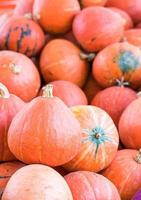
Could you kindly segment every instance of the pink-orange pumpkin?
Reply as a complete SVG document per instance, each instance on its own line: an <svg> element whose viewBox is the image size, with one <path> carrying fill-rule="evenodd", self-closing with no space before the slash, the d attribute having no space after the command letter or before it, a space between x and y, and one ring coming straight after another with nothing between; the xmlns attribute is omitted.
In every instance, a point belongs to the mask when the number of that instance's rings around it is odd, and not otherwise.
<svg viewBox="0 0 141 200"><path fill-rule="evenodd" d="M79 172L74 172L69 174L65 176L65 180L66 180L71 190L73 197L74 200L108 200L120 200L120 197L118 192L116 188L112 182L111 182L103 176L102 175L86 171L77 171Z"/></svg>
<svg viewBox="0 0 141 200"><path fill-rule="evenodd" d="M91 171L98 172L107 167L112 161L117 151L119 142L119 138L117 130L112 120L108 114L103 110L97 107L91 106L75 106L71 109L75 116L78 120L80 124L82 129L82 133L81 148L76 156L69 162L65 165L64 166L67 170L72 171L86 170Z"/></svg>
<svg viewBox="0 0 141 200"><path fill-rule="evenodd" d="M122 200L131 200L133 196L141 187L141 153L136 150L126 149L125 149L117 152L115 158L109 167L105 170L104 170L102 174L107 178L114 183L118 190Z"/></svg>
<svg viewBox="0 0 141 200"><path fill-rule="evenodd" d="M128 42L129 43L134 45L140 48L141 48L141 29L130 29L125 31L123 40Z"/></svg>
<svg viewBox="0 0 141 200"><path fill-rule="evenodd" d="M116 126L118 126L119 120L122 113L125 109L131 102L137 98L137 93L134 91L132 89L121 86L122 87L117 86L113 86L99 92L93 99L91 103L93 105L99 107L104 110L110 115L114 122Z"/></svg>
<svg viewBox="0 0 141 200"><path fill-rule="evenodd" d="M31 15L32 13L33 6L34 0L27 0L29 1L21 0L17 0L16 8L14 10L13 14L17 16L23 16L29 14Z"/></svg>

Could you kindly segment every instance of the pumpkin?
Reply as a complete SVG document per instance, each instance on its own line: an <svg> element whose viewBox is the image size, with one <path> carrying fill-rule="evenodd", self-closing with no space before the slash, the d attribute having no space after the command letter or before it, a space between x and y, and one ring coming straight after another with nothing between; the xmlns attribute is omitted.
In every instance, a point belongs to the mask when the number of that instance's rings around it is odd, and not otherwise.
<svg viewBox="0 0 141 200"><path fill-rule="evenodd" d="M101 86L105 87L109 87L115 85L122 84L124 81L128 83L128 85L134 89L138 88L141 84L141 79L140 75L141 71L141 52L139 48L126 42L122 42L124 43L116 43L108 46L97 54L93 63L93 74L96 80Z"/></svg>
<svg viewBox="0 0 141 200"><path fill-rule="evenodd" d="M141 103L141 99L139 98L135 100L125 109L125 110L121 116L119 123L119 132L121 140L125 147L129 148L138 149L141 147L141 136L140 138L141 126L140 121L141 117L141 113L140 109Z"/></svg>
<svg viewBox="0 0 141 200"><path fill-rule="evenodd" d="M140 190L136 192L137 193L133 196L132 200L140 200L141 198L141 188Z"/></svg>
<svg viewBox="0 0 141 200"><path fill-rule="evenodd" d="M72 159L78 152L80 148L81 133L81 129L79 123L67 106L57 97L53 97L52 90L52 85L48 85L44 89L43 95L34 99L23 108L16 116L13 120L10 126L8 134L8 141L9 147L11 151L17 158L27 164L38 163L44 164L52 166L58 166L64 164ZM22 141L20 139L22 135Z"/></svg>
<svg viewBox="0 0 141 200"><path fill-rule="evenodd" d="M125 31L123 40L128 42L129 43L141 48L141 29L129 29L131 30L127 30Z"/></svg>
<svg viewBox="0 0 141 200"><path fill-rule="evenodd" d="M21 0L17 0L16 8L14 9L14 13L13 14L17 16L21 16L30 15L28 16L32 15L32 12L34 0L27 0L29 1Z"/></svg>
<svg viewBox="0 0 141 200"><path fill-rule="evenodd" d="M83 199L90 200L113 200L120 200L120 197L116 188L112 182L111 182L103 176L102 175L91 172L85 171L79 171L77 172L73 172L65 176L65 180L66 180L71 190L73 197L74 200L85 200Z"/></svg>
<svg viewBox="0 0 141 200"><path fill-rule="evenodd" d="M29 58L22 54L16 52L8 51L0 51L0 82L1 82L8 88L9 92L18 96L25 101L29 101L36 96L40 87L40 78L39 73L32 61Z"/></svg>
<svg viewBox="0 0 141 200"><path fill-rule="evenodd" d="M1 163L0 166L0 197L1 197L5 188L7 184L7 183L12 175L19 169L24 166L26 165L22 163L17 161L18 162L9 162Z"/></svg>
<svg viewBox="0 0 141 200"><path fill-rule="evenodd" d="M11 123L11 122L16 114L23 108L25 104L21 99L16 96L12 94L9 94L9 92L6 87L2 84L0 82L0 162L3 161L7 161L16 160L16 159L12 153L10 151L7 142L7 136L9 127Z"/></svg>
<svg viewBox="0 0 141 200"><path fill-rule="evenodd" d="M128 15L129 14L124 11L118 8L113 7L109 7L109 9L110 9L118 14L122 17L125 22L124 26L125 30L128 29L134 28L133 27L133 23L132 18Z"/></svg>
<svg viewBox="0 0 141 200"><path fill-rule="evenodd" d="M73 171L86 170L91 171L98 172L107 167L112 161L117 151L119 142L119 138L117 130L112 120L108 114L103 110L97 107L93 106L75 106L71 109L75 116L78 120L81 126L82 130L82 134L81 147L78 154L74 157L71 161L64 165L64 168L68 170L69 171Z"/></svg>
<svg viewBox="0 0 141 200"><path fill-rule="evenodd" d="M98 7L92 7L86 8L79 13L75 18L73 22L73 33L77 40L84 49L89 52L96 52L102 49L108 45L116 42L120 41L123 35L124 26L123 19L116 13L107 8L96 6Z"/></svg>
<svg viewBox="0 0 141 200"><path fill-rule="evenodd" d="M73 200L71 192L66 182L62 176L53 169L47 166L42 165L38 164L34 164L34 165L25 166L14 173L14 174L10 179L6 187L2 197L2 200L13 200L11 199L18 200L26 200L24 199L31 200L44 200L46 199L51 200L55 199L60 200Z"/></svg>
<svg viewBox="0 0 141 200"><path fill-rule="evenodd" d="M82 105L87 105L88 103L86 96L82 90L76 85L70 82L66 81L61 81L62 80L58 81L54 81L50 83L53 85L54 91L54 96L56 96L60 98L67 106ZM44 87L43 87L40 93L41 94L43 93Z"/></svg>
<svg viewBox="0 0 141 200"><path fill-rule="evenodd" d="M117 0L108 0L107 2L107 6L117 7L118 8L125 11L126 12L131 16L135 24L136 23L137 23L141 21L141 0L129 0L123 1L119 0L121 1Z"/></svg>
<svg viewBox="0 0 141 200"><path fill-rule="evenodd" d="M84 9L86 7L97 6L104 6L106 4L107 0L80 0L80 3Z"/></svg>
<svg viewBox="0 0 141 200"><path fill-rule="evenodd" d="M40 61L40 69L45 82L50 82L56 80L62 80L69 81L76 84L81 87L85 84L88 74L88 64L86 60L80 58L81 51L78 47L69 41L62 39L54 39L47 44L43 50L41 54Z"/></svg>
<svg viewBox="0 0 141 200"><path fill-rule="evenodd" d="M35 56L40 51L43 46L45 42L45 36L42 30L39 26L38 24L37 24L33 21L24 17L16 18L13 17L8 19L5 24L1 27L0 32L0 48L3 50L10 50L19 52L24 54L30 57L33 56Z"/></svg>
<svg viewBox="0 0 141 200"><path fill-rule="evenodd" d="M110 115L114 122L116 126L118 126L119 120L121 115L125 109L131 102L137 98L137 93L134 91L132 89L121 86L122 87L114 86L105 89L99 92L93 99L91 103L93 105L99 107L104 110Z"/></svg>
<svg viewBox="0 0 141 200"><path fill-rule="evenodd" d="M102 90L102 87L100 86L99 85L95 80L92 75L93 74L90 74L86 83L83 90L87 98L89 103L91 103L92 100L95 95Z"/></svg>
<svg viewBox="0 0 141 200"><path fill-rule="evenodd" d="M33 17L42 27L45 31L50 33L53 34L63 34L69 31L71 28L74 16L80 11L80 6L78 0L61 0L61 3L60 1L52 0L34 0L33 11Z"/></svg>
<svg viewBox="0 0 141 200"><path fill-rule="evenodd" d="M104 176L114 183L118 190L122 200L131 200L136 191L138 191L141 187L141 153L136 150L126 149L125 149L123 150L118 151L113 161L109 167L101 173L104 175Z"/></svg>

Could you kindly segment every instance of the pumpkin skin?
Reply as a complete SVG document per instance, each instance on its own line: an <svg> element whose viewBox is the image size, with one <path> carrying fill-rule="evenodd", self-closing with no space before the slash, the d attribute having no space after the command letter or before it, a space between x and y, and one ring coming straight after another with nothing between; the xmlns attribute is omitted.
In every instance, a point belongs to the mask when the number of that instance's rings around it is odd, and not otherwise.
<svg viewBox="0 0 141 200"><path fill-rule="evenodd" d="M65 176L65 180L66 180L71 190L73 197L74 200L85 200L83 199L92 200L114 200L120 200L120 197L116 188L112 182L111 182L103 176L102 175L91 172L85 171L79 171L77 172L73 172Z"/></svg>
<svg viewBox="0 0 141 200"><path fill-rule="evenodd" d="M63 34L71 30L71 28L74 16L80 11L80 6L78 0L61 0L61 4L60 1L52 0L53 1L47 0L36 0L34 1L33 10L33 16L34 20L38 20L37 21L45 31L50 33L53 34Z"/></svg>
<svg viewBox="0 0 141 200"><path fill-rule="evenodd" d="M63 80L72 82L81 87L85 84L88 74L88 64L84 59L83 61L80 57L81 50L76 46L72 43L66 40L60 39L56 39L51 41L46 45L41 54L40 61L40 69L45 82L50 82L56 80Z"/></svg>
<svg viewBox="0 0 141 200"><path fill-rule="evenodd" d="M54 199L61 200L73 200L71 192L66 182L62 176L53 169L47 166L36 164L32 165L26 166L18 170L10 179L6 187L2 197L2 200L13 200L11 199L18 200L32 200L30 199L39 200L46 200L44 199L52 200L56 200Z"/></svg>
<svg viewBox="0 0 141 200"><path fill-rule="evenodd" d="M10 50L19 52L24 54L30 57L34 56L38 54L42 48L45 42L45 36L42 30L39 26L38 24L37 24L33 21L24 17L17 18L13 17L8 19L5 24L1 27L0 32L0 48L3 50Z"/></svg>
<svg viewBox="0 0 141 200"><path fill-rule="evenodd" d="M125 30L128 29L134 28L133 27L133 22L130 16L124 11L120 9L113 7L109 7L109 9L110 9L118 14L122 17L125 22L124 26Z"/></svg>
<svg viewBox="0 0 141 200"><path fill-rule="evenodd" d="M102 90L102 88L95 80L92 75L93 74L90 74L86 83L83 90L88 100L89 104L90 104L95 95Z"/></svg>
<svg viewBox="0 0 141 200"><path fill-rule="evenodd" d="M29 58L22 54L16 52L8 51L0 51L0 82L2 82L8 89L10 93L14 94L19 97L25 101L29 101L34 98L37 94L40 87L40 76L38 71L33 63Z"/></svg>
<svg viewBox="0 0 141 200"><path fill-rule="evenodd" d="M131 200L133 196L141 187L141 168L140 155L138 155L138 151L137 150L125 149L117 152L115 158L111 164L107 169L102 172L103 175L111 181L112 181L117 188L121 197L121 199L126 200ZM136 159L139 159L137 162Z"/></svg>
<svg viewBox="0 0 141 200"><path fill-rule="evenodd" d="M107 8L96 6L98 7L91 7L83 9L75 18L73 22L73 31L74 35L79 43L86 51L91 52L96 52L106 47L107 45L120 41L123 35L124 25L123 19L116 13Z"/></svg>
<svg viewBox="0 0 141 200"><path fill-rule="evenodd" d="M18 0L16 6L15 10L14 8L14 13L13 14L17 16L23 16L29 14L33 13L32 12L34 0L27 0L29 1L22 0Z"/></svg>
<svg viewBox="0 0 141 200"><path fill-rule="evenodd" d="M124 39L123 40L128 42L129 43L141 48L141 29L131 29L126 31L125 31L124 35Z"/></svg>
<svg viewBox="0 0 141 200"><path fill-rule="evenodd" d="M96 80L101 86L105 87L109 87L115 85L117 85L119 81L123 81L128 82L129 86L134 89L135 89L141 86L141 79L140 75L141 71L141 52L139 48L132 45L126 42L122 42L124 43L117 43L110 45L97 54L97 55L93 63L93 74Z"/></svg>
<svg viewBox="0 0 141 200"><path fill-rule="evenodd" d="M122 1L114 0L108 0L107 5L108 6L116 7L122 10L123 10L129 14L132 18L135 24L136 23L137 23L141 21L141 0L133 0L135 1L131 0Z"/></svg>
<svg viewBox="0 0 141 200"><path fill-rule="evenodd" d="M91 103L91 105L93 105L99 107L104 110L110 115L114 122L117 127L119 122L120 118L120 117L123 112L128 105L137 98L137 93L134 91L132 89L121 86L122 87L116 86L112 86L114 87L105 88L107 89L103 90L96 95L93 99Z"/></svg>
<svg viewBox="0 0 141 200"><path fill-rule="evenodd" d="M136 193L132 199L133 200L140 200L141 198L141 189L137 192Z"/></svg>
<svg viewBox="0 0 141 200"><path fill-rule="evenodd" d="M108 0L80 0L80 3L83 8L87 7L96 6L105 6L105 5L107 1Z"/></svg>
<svg viewBox="0 0 141 200"><path fill-rule="evenodd" d="M17 161L18 162L14 161L16 162L9 162L1 163L0 166L0 198L2 194L7 184L7 183L12 175L19 169L24 166L26 165L22 163Z"/></svg>
<svg viewBox="0 0 141 200"><path fill-rule="evenodd" d="M76 85L70 82L66 81L61 81L62 80L58 81L54 81L49 84L52 84L53 86L54 96L56 96L60 98L66 105L70 107L70 106L81 105L87 105L88 103L86 96L82 90ZM44 93L43 92L43 90L41 90L40 94Z"/></svg>
<svg viewBox="0 0 141 200"><path fill-rule="evenodd" d="M119 132L121 140L125 147L128 148L139 149L141 146L141 140L140 136L141 126L139 121L141 118L140 105L141 107L141 99L139 98L138 98L129 105L125 110L121 116L119 123ZM133 117L136 116L136 118Z"/></svg>
<svg viewBox="0 0 141 200"><path fill-rule="evenodd" d="M4 161L8 161L17 160L11 152L8 146L7 139L8 130L11 123L15 115L23 108L25 104L21 99L14 95L9 93L7 89L4 85L0 83L0 162Z"/></svg>
<svg viewBox="0 0 141 200"><path fill-rule="evenodd" d="M84 170L98 172L105 168L110 164L114 157L117 151L119 142L119 138L117 130L112 120L108 114L100 108L92 106L75 106L71 109L75 116L78 120L82 129L82 133L81 148L78 154L71 161L64 165L65 166L63 167L69 171L75 171Z"/></svg>
<svg viewBox="0 0 141 200"><path fill-rule="evenodd" d="M8 134L8 144L10 149L17 158L27 164L38 163L44 164L52 166L58 166L64 164L72 159L78 152L80 148L81 133L81 129L79 123L67 106L57 97L52 97L52 85L48 85L44 90L43 96L34 99L23 108L16 116L13 120L10 126ZM22 134L22 142L20 139Z"/></svg>

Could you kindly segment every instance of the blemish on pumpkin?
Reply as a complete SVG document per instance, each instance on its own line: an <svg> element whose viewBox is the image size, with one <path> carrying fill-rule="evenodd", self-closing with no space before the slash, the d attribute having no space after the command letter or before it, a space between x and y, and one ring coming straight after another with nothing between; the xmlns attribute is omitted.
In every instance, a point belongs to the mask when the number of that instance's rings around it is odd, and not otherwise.
<svg viewBox="0 0 141 200"><path fill-rule="evenodd" d="M96 37L93 37L91 40L91 42L94 42L96 39Z"/></svg>
<svg viewBox="0 0 141 200"><path fill-rule="evenodd" d="M10 36L12 31L12 29L10 28L6 36L5 41L5 48L8 49Z"/></svg>

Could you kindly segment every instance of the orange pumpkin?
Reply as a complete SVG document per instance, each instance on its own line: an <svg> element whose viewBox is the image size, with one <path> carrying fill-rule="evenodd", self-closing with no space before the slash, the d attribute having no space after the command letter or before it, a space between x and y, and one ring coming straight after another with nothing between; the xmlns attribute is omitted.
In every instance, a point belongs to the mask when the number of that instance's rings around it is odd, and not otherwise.
<svg viewBox="0 0 141 200"><path fill-rule="evenodd" d="M128 15L129 14L124 11L118 8L113 7L109 7L109 9L110 9L118 14L122 17L125 22L124 21L124 26L125 30L128 29L134 28L133 27L133 23L132 18Z"/></svg>
<svg viewBox="0 0 141 200"><path fill-rule="evenodd" d="M27 0L29 1L21 0L17 0L16 8L14 9L14 13L13 14L17 16L23 16L29 14L31 15L33 7L34 0Z"/></svg>
<svg viewBox="0 0 141 200"><path fill-rule="evenodd" d="M64 80L69 81L76 84L81 87L85 84L88 74L88 63L84 60L80 58L80 56L81 50L76 46L72 43L66 40L60 39L56 39L51 41L46 45L41 54L40 61L40 69L44 79L46 82L50 82L56 80Z"/></svg>
<svg viewBox="0 0 141 200"><path fill-rule="evenodd" d="M140 122L141 116L140 108L141 104L141 99L139 98L138 98L129 105L125 110L121 116L119 123L119 132L122 143L126 146L124 147L138 149L141 147L141 139L140 134L141 130L141 126Z"/></svg>
<svg viewBox="0 0 141 200"><path fill-rule="evenodd" d="M79 172L75 172L68 174L69 175L65 176L65 180L66 180L71 190L73 197L74 200L85 200L83 199L90 200L105 200L109 199L110 200L120 200L120 197L116 188L112 182L111 182L103 176L102 175L86 171L77 171Z"/></svg>
<svg viewBox="0 0 141 200"><path fill-rule="evenodd" d="M52 85L48 85L44 90L43 96L36 98L26 105L27 106L18 113L12 122L8 134L8 140L9 148L18 159L28 164L33 163L40 163L52 166L58 166L64 164L72 159L78 152L80 148L81 132L80 126L78 122L72 113L66 105L57 97L53 97L52 92ZM20 139L22 134L22 141Z"/></svg>
<svg viewBox="0 0 141 200"><path fill-rule="evenodd" d="M10 94L6 87L2 84L0 82L0 162L3 161L7 161L16 160L16 159L12 153L10 151L7 142L7 136L9 127L11 123L11 122L16 114L23 108L25 104L21 99L14 95Z"/></svg>
<svg viewBox="0 0 141 200"><path fill-rule="evenodd" d="M118 0L108 0L107 5L108 6L116 7L122 10L123 10L129 14L132 18L135 23L137 23L141 21L141 0L124 0L126 1Z"/></svg>
<svg viewBox="0 0 141 200"><path fill-rule="evenodd" d="M37 164L33 165L26 166L18 170L10 179L3 194L2 199L3 200L13 200L11 199L18 200L40 200L44 200L46 199L51 200L55 199L60 200L73 200L71 192L66 182L62 176L53 169L47 166Z"/></svg>
<svg viewBox="0 0 141 200"><path fill-rule="evenodd" d="M73 31L74 35L79 43L86 51L92 52L96 52L102 49L108 45L116 42L120 41L123 35L124 25L123 19L116 13L107 8L96 6L98 7L90 7L83 10L75 17L73 24Z"/></svg>
<svg viewBox="0 0 141 200"><path fill-rule="evenodd" d="M90 74L86 83L83 90L87 98L89 103L91 103L92 100L96 94L102 90L102 88L95 80L92 75L93 74Z"/></svg>
<svg viewBox="0 0 141 200"><path fill-rule="evenodd" d="M38 24L37 24L33 21L23 17L18 18L12 17L13 18L9 18L1 28L0 31L0 48L3 50L10 50L19 52L24 54L30 57L33 56L34 56L39 53L45 42L45 36L42 30L39 26Z"/></svg>
<svg viewBox="0 0 141 200"><path fill-rule="evenodd" d="M80 124L82 129L82 133L81 148L78 154L71 161L64 165L64 169L65 168L70 171L83 170L98 172L107 167L112 161L117 151L119 142L119 138L117 130L112 120L108 114L100 108L92 106L74 106L76 107L72 107L72 111L78 120Z"/></svg>
<svg viewBox="0 0 141 200"><path fill-rule="evenodd" d="M39 73L32 61L29 58L22 54L10 51L0 51L0 82L1 82L8 88L9 92L18 96L25 101L29 101L36 96L40 87L40 78Z"/></svg>
<svg viewBox="0 0 141 200"><path fill-rule="evenodd" d="M54 81L50 83L53 85L54 91L54 96L56 96L60 98L67 106L82 105L87 105L88 103L87 99L83 91L76 85L70 82L66 81L61 81L62 80L58 81ZM43 92L44 86L40 92L41 95Z"/></svg>
<svg viewBox="0 0 141 200"><path fill-rule="evenodd" d="M109 167L105 170L104 170L102 174L107 178L114 183L118 190L122 200L131 200L133 196L141 187L141 153L136 150L125 149L117 152L115 158Z"/></svg>
<svg viewBox="0 0 141 200"><path fill-rule="evenodd" d="M0 197L1 197L5 188L7 184L7 183L12 175L19 169L24 166L26 165L22 163L17 161L18 162L9 162L1 163L0 166Z"/></svg>
<svg viewBox="0 0 141 200"><path fill-rule="evenodd" d="M129 43L141 48L141 29L129 29L131 30L126 30L124 34L124 39L123 40L128 42Z"/></svg>
<svg viewBox="0 0 141 200"><path fill-rule="evenodd" d="M61 3L60 1L52 0L36 0L34 1L33 10L33 17L35 21L36 19L38 23L42 26L44 30L52 34L62 34L68 32L71 28L74 16L80 11L80 6L78 0L61 0Z"/></svg>
<svg viewBox="0 0 141 200"><path fill-rule="evenodd" d="M108 0L80 0L80 3L84 9L86 7L97 6L105 6L105 5L107 1Z"/></svg>
<svg viewBox="0 0 141 200"><path fill-rule="evenodd" d="M132 45L126 42L122 42L124 43L117 43L110 45L97 54L97 55L93 63L93 74L96 80L100 85L104 87L108 87L114 85L122 84L123 81L128 82L128 85L135 89L141 86L141 75L140 77L141 69L141 52L139 48Z"/></svg>
<svg viewBox="0 0 141 200"><path fill-rule="evenodd" d="M93 105L99 107L104 110L110 115L114 122L116 126L118 126L119 120L121 115L125 109L131 102L137 98L137 93L131 89L121 86L122 87L114 86L113 87L105 88L107 89L103 90L96 95L93 99L91 103Z"/></svg>

